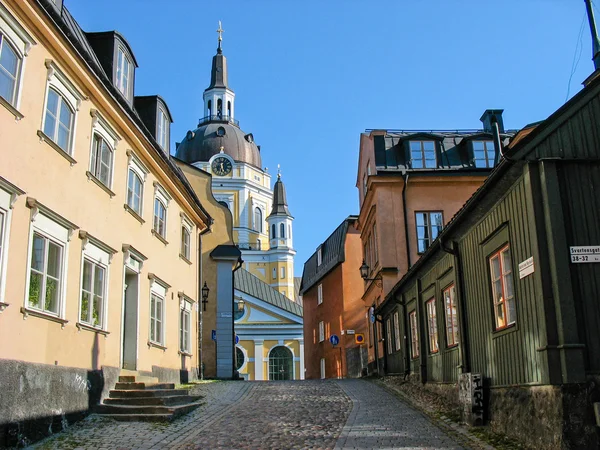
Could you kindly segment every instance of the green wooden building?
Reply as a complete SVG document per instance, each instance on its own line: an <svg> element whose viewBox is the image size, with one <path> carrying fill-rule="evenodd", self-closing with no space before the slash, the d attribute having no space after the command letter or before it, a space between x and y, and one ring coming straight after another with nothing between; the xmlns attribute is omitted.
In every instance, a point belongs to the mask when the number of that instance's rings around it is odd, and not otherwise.
<svg viewBox="0 0 600 450"><path fill-rule="evenodd" d="M376 311L381 318L385 343L385 373L402 375L444 395L451 401L459 402L458 382L462 374L481 374L483 381L483 417L497 430L517 438L537 448L598 448L599 442L593 403L600 402L600 159L600 77L596 71L578 94L546 120L522 129L504 150L504 155L487 180L443 230L438 238L397 284Z"/></svg>

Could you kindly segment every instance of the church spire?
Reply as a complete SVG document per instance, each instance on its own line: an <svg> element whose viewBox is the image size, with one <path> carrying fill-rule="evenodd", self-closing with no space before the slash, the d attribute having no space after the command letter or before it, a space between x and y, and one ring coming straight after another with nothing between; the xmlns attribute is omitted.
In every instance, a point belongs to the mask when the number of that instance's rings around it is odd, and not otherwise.
<svg viewBox="0 0 600 450"><path fill-rule="evenodd" d="M226 58L223 54L221 45L223 29L222 30L221 21L219 21L219 28L215 31L219 34L218 41L217 55L213 56L211 74L211 79L210 86L206 90L217 88L221 88L228 89L227 64Z"/></svg>
<svg viewBox="0 0 600 450"><path fill-rule="evenodd" d="M228 85L228 76L227 61L222 51L222 38L223 28L220 20L217 31L218 35L218 44L217 53L212 57L211 79L209 87L205 89L203 97L204 99L204 118L200 121L222 121L237 124L234 118L234 103L235 95Z"/></svg>
<svg viewBox="0 0 600 450"><path fill-rule="evenodd" d="M270 215L284 215L291 216L288 207L287 203L285 186L281 180L281 173L278 166L278 177L273 189L274 196L273 197L273 206Z"/></svg>

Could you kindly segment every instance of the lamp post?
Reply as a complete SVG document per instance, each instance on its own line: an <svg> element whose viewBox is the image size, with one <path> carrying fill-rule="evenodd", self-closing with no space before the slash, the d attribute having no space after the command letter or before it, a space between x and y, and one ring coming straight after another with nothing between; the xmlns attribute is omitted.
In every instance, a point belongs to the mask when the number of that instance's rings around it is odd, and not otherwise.
<svg viewBox="0 0 600 450"><path fill-rule="evenodd" d="M203 307L203 311L206 311L206 305L208 302L208 297L210 290L207 285L206 280L201 290L202 300Z"/></svg>
<svg viewBox="0 0 600 450"><path fill-rule="evenodd" d="M366 281L374 281L376 285L377 286L381 288L382 286L382 276L379 272L375 278L368 278L369 271L369 267L366 263L364 259L363 260L361 267L360 265L360 270L361 278Z"/></svg>

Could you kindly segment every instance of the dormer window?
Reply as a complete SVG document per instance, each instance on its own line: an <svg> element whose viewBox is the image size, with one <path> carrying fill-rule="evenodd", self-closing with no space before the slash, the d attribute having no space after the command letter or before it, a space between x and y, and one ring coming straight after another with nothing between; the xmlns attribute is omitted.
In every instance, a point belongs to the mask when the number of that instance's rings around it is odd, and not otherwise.
<svg viewBox="0 0 600 450"><path fill-rule="evenodd" d="M435 141L410 141L409 145L410 149L411 167L419 169L426 168L437 168L436 150Z"/></svg>
<svg viewBox="0 0 600 450"><path fill-rule="evenodd" d="M130 94L131 90L130 87L132 75L132 64L126 55L124 50L122 47L118 47L117 54L116 84L116 86L123 95L128 99L130 98Z"/></svg>
<svg viewBox="0 0 600 450"><path fill-rule="evenodd" d="M158 108L157 127L157 141L160 146L164 150L168 152L169 128L169 120L167 116L164 111L160 108Z"/></svg>
<svg viewBox="0 0 600 450"><path fill-rule="evenodd" d="M490 168L494 166L495 156L495 147L493 141L472 141L473 149L473 159L475 167L480 168Z"/></svg>

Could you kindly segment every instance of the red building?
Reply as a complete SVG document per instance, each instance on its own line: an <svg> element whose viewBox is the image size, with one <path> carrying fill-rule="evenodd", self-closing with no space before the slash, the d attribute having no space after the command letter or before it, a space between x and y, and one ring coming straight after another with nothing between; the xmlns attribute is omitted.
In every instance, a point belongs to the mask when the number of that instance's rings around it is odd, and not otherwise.
<svg viewBox="0 0 600 450"><path fill-rule="evenodd" d="M367 311L361 298L364 286L360 273L362 255L360 235L356 228L357 216L349 216L340 225L317 249L304 265L300 291L303 297L304 317L305 361L305 379L358 377L366 373L367 351L365 344L356 344L356 337L365 333L365 315ZM332 335L339 336L339 345L333 346L329 340Z"/></svg>

